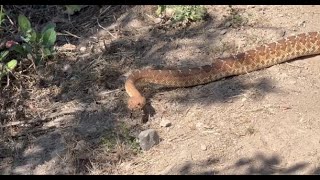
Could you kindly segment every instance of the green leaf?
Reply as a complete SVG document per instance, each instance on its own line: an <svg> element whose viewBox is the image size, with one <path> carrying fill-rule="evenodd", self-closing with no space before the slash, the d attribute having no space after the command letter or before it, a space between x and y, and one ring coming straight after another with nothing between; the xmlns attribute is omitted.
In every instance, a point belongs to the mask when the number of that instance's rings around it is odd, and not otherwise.
<svg viewBox="0 0 320 180"><path fill-rule="evenodd" d="M18 17L18 22L20 30L22 31L25 36L27 33L31 28L31 24L29 20L28 20L26 16L20 14Z"/></svg>
<svg viewBox="0 0 320 180"><path fill-rule="evenodd" d="M6 64L6 68L10 71L12 71L17 65L17 60L13 59Z"/></svg>
<svg viewBox="0 0 320 180"><path fill-rule="evenodd" d="M36 31L32 29L30 33L29 42L34 43L35 43L37 39L37 35Z"/></svg>
<svg viewBox="0 0 320 180"><path fill-rule="evenodd" d="M32 48L30 44L26 43L25 42L22 46L24 50L28 53L32 53Z"/></svg>
<svg viewBox="0 0 320 180"><path fill-rule="evenodd" d="M53 30L56 26L56 24L54 23L50 23L48 24L42 28L41 34L42 33L43 33L49 29L53 28Z"/></svg>
<svg viewBox="0 0 320 180"><path fill-rule="evenodd" d="M1 68L0 75L0 79L7 74L8 74L8 72L12 71L17 65L17 60L13 59L7 63L6 64L4 67L5 68Z"/></svg>
<svg viewBox="0 0 320 180"><path fill-rule="evenodd" d="M42 58L40 54L36 54L36 56L34 60L36 66L38 66L41 62Z"/></svg>
<svg viewBox="0 0 320 180"><path fill-rule="evenodd" d="M4 19L6 14L3 8L3 5L1 5L0 8L0 27L3 21L4 23Z"/></svg>
<svg viewBox="0 0 320 180"><path fill-rule="evenodd" d="M22 56L26 56L27 54L27 52L24 47L18 44L19 45L14 45L12 49L14 51L18 53Z"/></svg>
<svg viewBox="0 0 320 180"><path fill-rule="evenodd" d="M43 43L41 42L42 40L42 33L38 32L36 32L36 42L39 43Z"/></svg>
<svg viewBox="0 0 320 180"><path fill-rule="evenodd" d="M51 55L52 55L52 54L49 48L44 48L43 53L45 57L47 57Z"/></svg>
<svg viewBox="0 0 320 180"><path fill-rule="evenodd" d="M2 51L0 54L0 61L2 61L9 53L9 51Z"/></svg>
<svg viewBox="0 0 320 180"><path fill-rule="evenodd" d="M45 46L50 47L48 46L53 46L56 40L56 33L54 29L53 28L49 28L51 29L47 29L43 34L43 36L42 40L43 40L42 44Z"/></svg>

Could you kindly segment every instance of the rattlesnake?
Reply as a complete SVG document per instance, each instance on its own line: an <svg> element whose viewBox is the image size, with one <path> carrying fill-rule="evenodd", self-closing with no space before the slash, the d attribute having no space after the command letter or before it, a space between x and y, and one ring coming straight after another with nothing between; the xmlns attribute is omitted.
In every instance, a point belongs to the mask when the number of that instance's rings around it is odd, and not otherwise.
<svg viewBox="0 0 320 180"><path fill-rule="evenodd" d="M128 101L128 108L131 110L142 109L146 103L146 100L136 88L135 83L139 81L158 84L173 87L188 87L207 83L221 79L225 77L243 74L268 67L303 56L320 54L320 32L308 32L284 38L275 42L264 44L253 49L224 58L215 59L212 64L188 69L165 70L147 69L135 71L129 75L125 83L125 87L126 91L130 97Z"/></svg>

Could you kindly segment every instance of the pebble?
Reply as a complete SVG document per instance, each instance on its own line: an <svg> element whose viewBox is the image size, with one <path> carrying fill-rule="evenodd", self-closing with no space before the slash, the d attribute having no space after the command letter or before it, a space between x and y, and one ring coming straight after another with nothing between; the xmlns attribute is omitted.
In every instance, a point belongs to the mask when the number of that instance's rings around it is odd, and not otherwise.
<svg viewBox="0 0 320 180"><path fill-rule="evenodd" d="M150 150L153 146L159 144L160 140L160 138L157 132L153 129L147 129L149 130L142 131L138 136L140 146L142 150L146 151Z"/></svg>
<svg viewBox="0 0 320 180"><path fill-rule="evenodd" d="M81 53L84 53L86 51L86 47L80 47L80 49L79 49Z"/></svg>
<svg viewBox="0 0 320 180"><path fill-rule="evenodd" d="M206 151L207 150L207 146L202 144L201 147L200 145L201 150Z"/></svg>
<svg viewBox="0 0 320 180"><path fill-rule="evenodd" d="M78 141L74 149L76 150L80 150L84 148L86 146L86 142L84 140L80 140L79 143Z"/></svg>
<svg viewBox="0 0 320 180"><path fill-rule="evenodd" d="M160 18L155 18L154 21L154 23L159 24L157 23L161 23L162 19Z"/></svg>
<svg viewBox="0 0 320 180"><path fill-rule="evenodd" d="M224 29L220 31L221 36L222 35L226 34L227 30L225 29Z"/></svg>
<svg viewBox="0 0 320 180"><path fill-rule="evenodd" d="M224 26L227 27L229 27L233 24L229 21L227 22L226 22Z"/></svg>
<svg viewBox="0 0 320 180"><path fill-rule="evenodd" d="M170 121L166 120L162 120L160 123L160 127L168 127L172 125Z"/></svg>

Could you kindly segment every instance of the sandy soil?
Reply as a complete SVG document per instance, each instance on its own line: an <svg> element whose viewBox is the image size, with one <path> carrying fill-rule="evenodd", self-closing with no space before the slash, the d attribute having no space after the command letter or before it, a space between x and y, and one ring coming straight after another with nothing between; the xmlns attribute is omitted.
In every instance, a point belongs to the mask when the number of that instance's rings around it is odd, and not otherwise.
<svg viewBox="0 0 320 180"><path fill-rule="evenodd" d="M150 86L143 89L148 98L150 108L147 115L137 113L130 117L130 113L126 108L127 95L124 90L123 85L125 78L131 70L150 66L159 67L189 67L210 64L215 58L246 50L261 44L271 42L293 34L319 30L320 6L241 6L233 6L238 12L239 17L231 17L229 6L206 6L209 14L205 21L191 24L188 28L164 28L153 22L149 7L136 6L128 9L125 13L92 37L97 37L98 41L94 45L96 50L94 55L77 57L78 61L70 63L73 69L81 69L83 73L91 70L89 66L99 67L101 74L96 74L87 81L77 81L71 78L62 82L62 90L55 102L55 110L47 113L53 117L42 126L46 128L45 133L28 136L29 144L22 140L6 141L7 145L2 151L14 148L18 149L13 153L3 153L0 167L2 174L151 174L320 174L320 148L320 100L319 91L320 65L319 56L304 58L250 73L190 88L167 89ZM153 128L157 130L161 138L161 142L150 150L118 161L109 171L103 171L110 166L110 161L96 160L106 155L102 149L93 149L100 143L99 139L119 122L124 122L132 125L132 133L136 135L143 129ZM173 124L169 127L160 127L160 121L167 120ZM88 46L89 41L82 41L77 47ZM122 27L119 31L110 31L114 25ZM97 47L106 47L101 53ZM139 125L142 118L148 122ZM66 63L61 62L59 67L63 67ZM126 156L120 149L121 157ZM74 93L77 86L80 90ZM76 73L72 70L71 77Z"/></svg>

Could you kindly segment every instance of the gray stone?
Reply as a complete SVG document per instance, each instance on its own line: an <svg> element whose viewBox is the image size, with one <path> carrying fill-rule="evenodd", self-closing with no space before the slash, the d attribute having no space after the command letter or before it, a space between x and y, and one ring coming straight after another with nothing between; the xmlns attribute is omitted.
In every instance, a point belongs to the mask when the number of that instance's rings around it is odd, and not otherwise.
<svg viewBox="0 0 320 180"><path fill-rule="evenodd" d="M160 123L160 127L167 127L171 126L171 122L167 120L162 120Z"/></svg>
<svg viewBox="0 0 320 180"><path fill-rule="evenodd" d="M85 146L86 148L86 142L83 140L79 140L81 141L77 142L76 147L73 149L80 151L78 150L82 150Z"/></svg>
<svg viewBox="0 0 320 180"><path fill-rule="evenodd" d="M153 147L155 145L159 144L160 139L158 133L153 129L147 129L149 130L142 131L139 135L138 137L140 146L143 149L141 150L147 151Z"/></svg>
<svg viewBox="0 0 320 180"><path fill-rule="evenodd" d="M86 51L86 47L82 46L83 47L79 47L81 48L79 49L81 53L84 53Z"/></svg>
<svg viewBox="0 0 320 180"><path fill-rule="evenodd" d="M226 22L224 26L227 27L229 27L233 24L229 21L227 22Z"/></svg>
<svg viewBox="0 0 320 180"><path fill-rule="evenodd" d="M162 22L162 19L160 18L156 18L153 20L155 21L153 22L157 24Z"/></svg>
<svg viewBox="0 0 320 180"><path fill-rule="evenodd" d="M227 33L227 31L228 30L224 29L220 31L220 34L223 35Z"/></svg>
<svg viewBox="0 0 320 180"><path fill-rule="evenodd" d="M200 146L201 150L206 151L207 150L207 146L203 144Z"/></svg>

